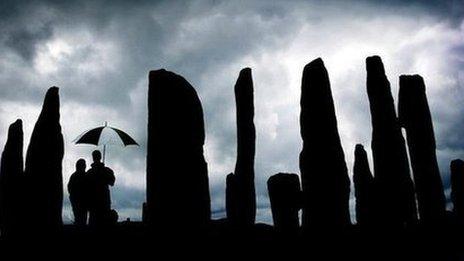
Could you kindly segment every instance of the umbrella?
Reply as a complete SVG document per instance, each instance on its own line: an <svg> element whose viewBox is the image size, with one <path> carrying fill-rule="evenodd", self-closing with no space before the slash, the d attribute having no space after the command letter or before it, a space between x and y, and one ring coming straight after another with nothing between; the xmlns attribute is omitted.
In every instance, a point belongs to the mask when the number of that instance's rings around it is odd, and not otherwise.
<svg viewBox="0 0 464 261"><path fill-rule="evenodd" d="M121 130L107 125L107 122L105 122L105 125L100 127L94 128L86 131L77 137L73 142L76 144L90 144L98 146L103 146L103 162L105 162L106 146L109 145L117 145L125 147L131 145L138 145L138 143L131 137L128 134Z"/></svg>

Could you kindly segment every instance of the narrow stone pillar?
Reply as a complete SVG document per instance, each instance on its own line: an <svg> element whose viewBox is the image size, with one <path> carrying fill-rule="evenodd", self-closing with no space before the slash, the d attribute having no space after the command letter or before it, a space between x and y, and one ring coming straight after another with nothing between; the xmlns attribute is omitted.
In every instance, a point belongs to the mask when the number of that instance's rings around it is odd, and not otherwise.
<svg viewBox="0 0 464 261"><path fill-rule="evenodd" d="M459 224L464 225L464 160L456 159L451 162L450 166L451 176L451 199L453 203L453 213L458 223Z"/></svg>
<svg viewBox="0 0 464 261"><path fill-rule="evenodd" d="M374 219L375 197L374 192L374 179L371 173L366 152L361 144L357 144L355 148L355 158L353 170L353 179L355 191L356 205L356 216L357 224L361 227L369 227L373 223Z"/></svg>
<svg viewBox="0 0 464 261"><path fill-rule="evenodd" d="M25 212L23 212L24 208L24 195L26 192L24 188L23 157L23 138L22 121L19 119L9 126L8 136L2 155L0 169L0 229L1 237L16 237L20 231L23 224Z"/></svg>
<svg viewBox="0 0 464 261"><path fill-rule="evenodd" d="M349 203L350 185L344 154L339 137L335 112L328 74L325 68L323 61L319 58L306 65L303 72L301 95L301 113L300 118L301 134L303 141L303 149L300 155L300 165L303 193L303 229L329 229L337 231L350 225Z"/></svg>
<svg viewBox="0 0 464 261"><path fill-rule="evenodd" d="M372 147L375 183L377 192L378 217L382 227L391 226L398 228L417 222L417 212L415 203L414 186L410 175L409 166L405 144L395 110L389 82L386 76L383 64L380 57L376 56L366 58L367 80L367 91L369 99L372 123Z"/></svg>
<svg viewBox="0 0 464 261"><path fill-rule="evenodd" d="M256 213L256 202L254 178L255 136L255 128L253 120L254 116L253 85L251 68L243 68L240 73L235 86L236 109L237 125L237 158L235 167L235 171L227 180L227 186L229 194L226 197L231 200L226 201L229 220L233 223L240 226L250 226L254 224Z"/></svg>
<svg viewBox="0 0 464 261"><path fill-rule="evenodd" d="M426 95L425 85L421 76L417 75L402 75L400 78L400 86L398 107L398 111L400 122L406 131L407 140L410 158L413 172L419 212L421 222L430 225L438 224L444 221L446 208L445 197L436 155L436 145L433 124L429 107Z"/></svg>

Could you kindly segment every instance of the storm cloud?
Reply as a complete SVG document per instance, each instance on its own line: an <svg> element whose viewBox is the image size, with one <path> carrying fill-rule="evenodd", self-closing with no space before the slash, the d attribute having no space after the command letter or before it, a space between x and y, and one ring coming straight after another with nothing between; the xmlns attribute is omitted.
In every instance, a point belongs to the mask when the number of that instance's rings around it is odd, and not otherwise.
<svg viewBox="0 0 464 261"><path fill-rule="evenodd" d="M299 172L298 161L301 144L298 121L301 74L305 64L318 57L324 58L331 80L340 133L348 166L352 170L354 145L361 142L369 151L371 135L370 115L365 85L365 57L376 54L382 55L395 99L398 92L398 75L417 73L424 77L435 127L439 162L445 185L449 186L449 160L464 156L463 130L464 126L464 1L368 1L220 1L195 0L187 1L2 1L0 5L0 144L4 144L8 125L18 117L24 120L26 145L39 112L45 90L52 85L60 86L62 123L66 146L64 165L65 183L73 171L75 161L82 156L89 162L92 147L73 145L72 140L84 130L100 125L105 121L130 133L142 146L135 148L109 148L107 164L115 170L118 185L112 190L114 206L123 218L141 219L141 205L145 199L145 168L148 71L161 68L174 71L184 76L196 88L203 103L206 125L206 158L209 168L213 215L216 219L224 216L225 176L234 169L236 149L235 108L233 87L241 67L252 67L254 76L257 138L256 170L258 205L258 221L271 222L265 182L269 176L278 172ZM64 217L70 219L69 205L66 201Z"/></svg>

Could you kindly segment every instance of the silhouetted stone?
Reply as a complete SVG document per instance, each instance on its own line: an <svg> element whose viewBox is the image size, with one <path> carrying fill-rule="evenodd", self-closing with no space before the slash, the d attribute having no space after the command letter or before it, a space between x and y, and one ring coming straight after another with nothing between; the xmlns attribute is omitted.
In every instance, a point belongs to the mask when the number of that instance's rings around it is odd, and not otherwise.
<svg viewBox="0 0 464 261"><path fill-rule="evenodd" d="M456 160L451 161L450 167L451 175L451 199L453 203L453 213L457 220L459 224L464 224L464 161L458 159L454 159Z"/></svg>
<svg viewBox="0 0 464 261"><path fill-rule="evenodd" d="M301 110L300 120L303 149L300 155L300 164L303 192L303 228L328 229L338 230L350 224L349 203L350 184L343 152L338 132L334 105L328 75L322 60L318 58L305 66L302 79Z"/></svg>
<svg viewBox="0 0 464 261"><path fill-rule="evenodd" d="M301 191L299 178L297 174L279 173L270 177L267 182L269 196L274 224L274 226L278 232L289 235L296 234L299 228L299 219L298 212L301 207Z"/></svg>
<svg viewBox="0 0 464 261"><path fill-rule="evenodd" d="M398 120L396 116L393 99L391 93L390 84L386 77L383 65L380 57L376 56L366 58L367 76L367 89L370 105L372 124L372 146L375 180L377 195L378 217L380 222L384 225L391 225L397 227L401 227L408 224L414 223L417 219L413 184L410 175L406 149Z"/></svg>
<svg viewBox="0 0 464 261"><path fill-rule="evenodd" d="M422 76L416 75L407 76L403 74L400 78L400 86L398 106L398 113L400 122L406 130L407 140L410 158L412 167L420 217L422 222L426 224L436 224L442 222L445 216L446 207L444 191L436 156L436 146L432 120L427 100L425 86Z"/></svg>
<svg viewBox="0 0 464 261"><path fill-rule="evenodd" d="M162 69L155 71L150 71L149 78L148 110L147 179L147 206L149 223L155 227L166 231L176 226L194 229L202 227L208 224L210 220L210 200L207 167L203 154L203 148L205 137L202 106L195 90L184 78L171 72Z"/></svg>
<svg viewBox="0 0 464 261"><path fill-rule="evenodd" d="M0 172L0 232L2 237L16 236L19 232L22 225L24 212L22 212L24 202L22 201L24 192L23 183L23 138L22 121L19 119L9 126L8 137L2 154Z"/></svg>
<svg viewBox="0 0 464 261"><path fill-rule="evenodd" d="M234 188L228 190L234 194L226 196L229 198L235 198L231 201L226 201L226 203L235 202L232 206L225 207L234 213L233 216L228 216L229 220L238 225L249 226L254 224L256 213L256 204L254 180L254 167L255 145L255 127L253 121L254 116L253 87L251 68L246 68L241 70L235 86L237 126L237 158L233 180ZM231 176L229 181L233 181Z"/></svg>
<svg viewBox="0 0 464 261"><path fill-rule="evenodd" d="M59 91L58 87L51 87L46 94L42 110L36 123L33 131L27 152L25 168L25 176L28 187L27 199L28 213L28 220L33 230L45 231L52 233L56 232L61 228L62 222L63 187L62 172L62 162L64 151L63 137L61 132L60 119L60 112Z"/></svg>
<svg viewBox="0 0 464 261"><path fill-rule="evenodd" d="M147 209L147 205L145 201L142 205L142 221L143 223L147 223L148 222Z"/></svg>
<svg viewBox="0 0 464 261"><path fill-rule="evenodd" d="M355 158L353 170L353 179L355 191L356 205L356 214L357 224L362 227L370 226L373 222L374 218L374 207L375 202L374 197L374 179L372 175L369 167L368 160L366 152L361 144L357 144L355 148Z"/></svg>
<svg viewBox="0 0 464 261"><path fill-rule="evenodd" d="M237 219L237 214L238 208L236 192L236 176L232 173L231 173L227 175L226 180L226 209L227 219L230 224L236 225Z"/></svg>

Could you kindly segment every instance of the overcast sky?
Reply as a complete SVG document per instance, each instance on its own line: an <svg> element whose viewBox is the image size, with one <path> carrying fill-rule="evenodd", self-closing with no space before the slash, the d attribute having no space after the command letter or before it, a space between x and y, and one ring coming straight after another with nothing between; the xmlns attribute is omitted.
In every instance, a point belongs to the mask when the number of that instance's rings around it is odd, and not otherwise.
<svg viewBox="0 0 464 261"><path fill-rule="evenodd" d="M370 155L371 124L365 82L365 57L376 54L382 56L394 96L397 100L399 75L417 73L424 77L435 126L439 162L445 186L449 187L449 163L452 158L464 158L464 1L391 1L387 4L382 1L231 1L196 0L190 1L66 1L0 1L0 147L4 144L9 124L17 118L24 119L25 150L48 86L60 86L61 106L61 119L66 149L63 169L66 184L77 159L83 156L90 164L93 147L72 145L72 140L82 132L107 122L126 131L142 145L137 148L109 148L107 164L115 170L118 184L112 189L113 204L123 218L140 219L142 204L145 198L145 171L147 108L147 79L149 70L164 68L183 75L196 89L202 101L205 114L206 134L205 154L209 170L213 218L224 217L225 176L234 170L236 151L235 106L233 86L242 67L252 67L255 87L255 122L257 131L256 180L258 203L258 221L272 222L265 182L270 175L280 172L299 173L298 160L301 144L298 121L301 75L304 65L320 56L324 60L331 81L340 133L351 177L355 143L362 143ZM66 193L64 217L69 222L72 218Z"/></svg>

